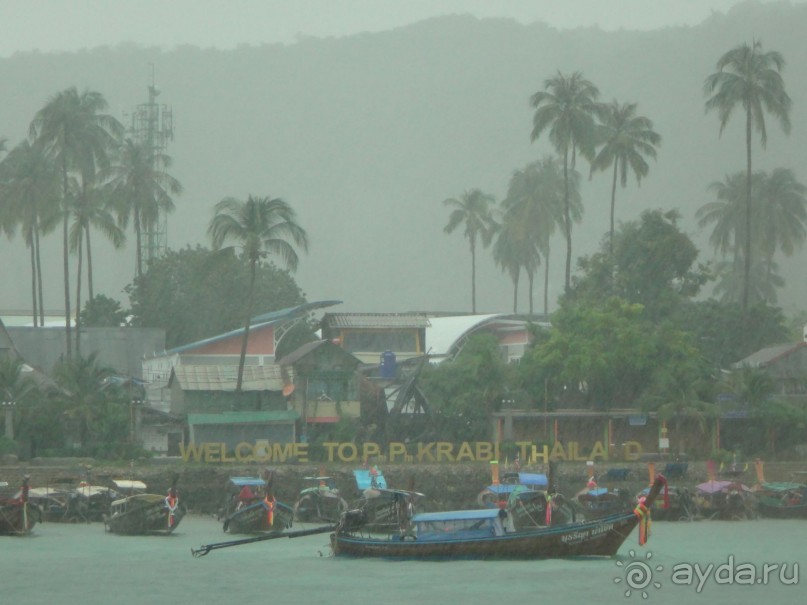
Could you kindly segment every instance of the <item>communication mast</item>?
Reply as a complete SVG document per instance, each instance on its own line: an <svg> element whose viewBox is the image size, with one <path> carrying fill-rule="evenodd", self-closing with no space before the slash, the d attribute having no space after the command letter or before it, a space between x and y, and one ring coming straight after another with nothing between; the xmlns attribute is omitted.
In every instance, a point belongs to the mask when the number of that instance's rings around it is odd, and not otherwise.
<svg viewBox="0 0 807 605"><path fill-rule="evenodd" d="M140 144L144 144L149 153L153 168L161 168L154 165L156 157L164 152L169 142L173 140L173 119L171 107L157 102L160 91L155 85L154 66L151 63L151 83L148 87L148 102L138 105L132 115L130 134L133 141ZM167 212L160 210L157 219L141 226L143 235L144 260L148 261L163 255L167 248Z"/></svg>

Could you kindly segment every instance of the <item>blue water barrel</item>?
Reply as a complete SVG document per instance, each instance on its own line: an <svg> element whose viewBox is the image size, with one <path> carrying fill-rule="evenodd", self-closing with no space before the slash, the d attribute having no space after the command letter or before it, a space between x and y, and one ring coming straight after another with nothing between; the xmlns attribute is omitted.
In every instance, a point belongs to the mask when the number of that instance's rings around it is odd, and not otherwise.
<svg viewBox="0 0 807 605"><path fill-rule="evenodd" d="M385 350L381 355L380 368L380 374L382 378L390 379L395 378L397 369L396 357L395 353L389 350Z"/></svg>

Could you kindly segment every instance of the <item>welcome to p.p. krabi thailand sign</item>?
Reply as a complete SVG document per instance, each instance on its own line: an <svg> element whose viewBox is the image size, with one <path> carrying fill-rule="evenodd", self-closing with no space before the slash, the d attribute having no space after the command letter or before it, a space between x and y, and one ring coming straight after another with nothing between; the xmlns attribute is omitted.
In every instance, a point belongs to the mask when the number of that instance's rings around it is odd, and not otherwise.
<svg viewBox="0 0 807 605"><path fill-rule="evenodd" d="M243 442L230 449L224 442L215 442L180 444L181 458L186 462L217 463L263 463L308 462L312 454L316 452L316 459L329 462L356 463L370 460L396 463L487 462L500 459L500 444L496 442L463 442L459 444L448 442L422 442L416 443L390 442L385 449L373 442L358 444L350 442L326 442L316 446L306 443L273 443L263 440L259 440L254 443ZM531 442L515 442L518 457L522 461L532 463L560 460L567 461L609 460L609 452L602 442L596 441L589 447L582 446L579 442L571 441L564 444L558 441L551 445L536 445ZM621 445L618 458L629 461L638 459L642 452L641 445L633 440Z"/></svg>

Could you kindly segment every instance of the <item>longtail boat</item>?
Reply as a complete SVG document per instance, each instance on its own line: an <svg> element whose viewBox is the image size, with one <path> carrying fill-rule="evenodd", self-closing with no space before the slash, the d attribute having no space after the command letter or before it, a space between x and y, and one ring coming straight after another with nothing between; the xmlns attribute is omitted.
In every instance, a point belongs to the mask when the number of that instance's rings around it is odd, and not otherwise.
<svg viewBox="0 0 807 605"><path fill-rule="evenodd" d="M614 556L636 526L640 528L639 543L644 544L649 536L650 509L667 481L659 474L645 499L635 507L589 521L574 521L565 516L553 515L553 495L525 489L512 494L505 508L426 513L416 515L411 519L410 528L387 535L374 534L365 530L362 512L351 510L346 513L331 536L331 545L334 555L404 559L533 559L584 556ZM520 500L526 500L535 514L518 516L513 509Z"/></svg>
<svg viewBox="0 0 807 605"><path fill-rule="evenodd" d="M755 460L757 482L752 489L756 497L757 511L760 516L768 518L787 519L807 519L807 485L795 481L781 482L769 482L765 480L763 468L765 464L760 460Z"/></svg>
<svg viewBox="0 0 807 605"><path fill-rule="evenodd" d="M794 482L774 482L770 483L764 483L755 488L755 493L757 500L757 511L760 516L768 518L791 519L807 519L807 485Z"/></svg>
<svg viewBox="0 0 807 605"><path fill-rule="evenodd" d="M112 533L126 535L169 534L175 530L186 513L185 505L179 500L175 479L170 488L167 495L145 493L146 486L143 482L128 480L113 480L119 492L132 494L111 502L110 513L104 519L105 529Z"/></svg>
<svg viewBox="0 0 807 605"><path fill-rule="evenodd" d="M303 477L308 486L301 490L294 505L294 518L301 522L336 523L340 517L347 509L347 503L341 496L333 478L320 474L320 476Z"/></svg>
<svg viewBox="0 0 807 605"><path fill-rule="evenodd" d="M41 522L42 516L41 508L30 502L28 498L29 488L29 478L26 474L23 478L22 486L19 493L13 497L0 497L0 535L25 535L29 534L37 522ZM4 488L8 485L0 483Z"/></svg>
<svg viewBox="0 0 807 605"><path fill-rule="evenodd" d="M357 469L353 471L354 477L361 497L350 506L353 511L360 511L364 520L364 530L374 532L389 532L406 526L414 514L416 503L424 494L410 490L396 489L390 488L382 472L375 464L368 469Z"/></svg>

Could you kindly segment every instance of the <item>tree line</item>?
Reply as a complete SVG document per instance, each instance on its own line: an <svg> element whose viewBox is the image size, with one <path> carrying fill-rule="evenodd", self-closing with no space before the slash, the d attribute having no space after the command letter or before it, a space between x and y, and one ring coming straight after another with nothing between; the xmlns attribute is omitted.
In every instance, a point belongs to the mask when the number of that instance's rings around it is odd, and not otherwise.
<svg viewBox="0 0 807 605"><path fill-rule="evenodd" d="M589 163L589 179L597 172L610 172L611 181L609 243L614 239L617 184L624 188L632 175L639 185L648 174L662 140L651 119L639 114L637 103L599 102L600 90L580 73L558 73L544 81L544 87L529 98L534 110L530 139L534 142L545 136L556 153L513 172L504 198L498 206L493 196L478 189L469 189L460 196L443 201L451 211L444 232L451 233L462 225L471 252L471 309L476 312L476 259L478 248L492 246L493 261L513 280L513 309L516 313L519 279L525 273L529 283L529 313L533 315L533 285L537 269L544 264L544 315L548 309L547 289L551 237L559 230L566 242L564 294L568 294L572 283L572 224L582 222L584 211L580 190L581 174L576 170L578 155ZM701 227L712 226L710 243L721 259L712 270L721 300L739 302L746 313L751 304L777 301L776 291L786 285L777 272L776 256L779 252L791 257L807 238L807 189L788 168L778 168L770 172L752 170L753 133L757 133L762 147L767 143L766 114L777 120L785 134L790 132L791 101L781 74L786 63L780 52L764 50L759 40L730 49L716 62L716 70L704 80L705 111L718 113L720 135L734 115L741 115L745 123L746 168L708 187L716 199L699 209L696 217Z"/></svg>

